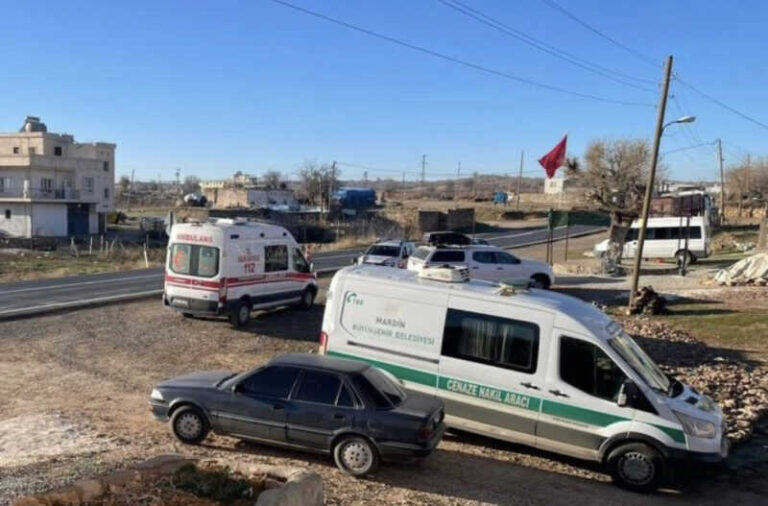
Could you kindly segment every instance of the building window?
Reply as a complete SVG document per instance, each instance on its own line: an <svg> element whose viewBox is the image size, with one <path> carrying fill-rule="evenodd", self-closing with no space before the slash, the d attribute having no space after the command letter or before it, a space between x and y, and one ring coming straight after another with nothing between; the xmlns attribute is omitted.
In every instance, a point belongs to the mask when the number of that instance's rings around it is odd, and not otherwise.
<svg viewBox="0 0 768 506"><path fill-rule="evenodd" d="M104 188L104 199L109 199L109 188Z"/></svg>
<svg viewBox="0 0 768 506"><path fill-rule="evenodd" d="M28 150L29 155L35 155L36 153L36 148L34 147L29 147Z"/></svg>
<svg viewBox="0 0 768 506"><path fill-rule="evenodd" d="M109 171L109 163L108 161L104 161L103 164L103 169L105 172Z"/></svg>
<svg viewBox="0 0 768 506"><path fill-rule="evenodd" d="M6 209L5 212L5 219L10 220L12 215L11 211L10 209Z"/></svg>
<svg viewBox="0 0 768 506"><path fill-rule="evenodd" d="M62 156L62 147L60 146L55 146L54 149L54 155L57 156Z"/></svg>
<svg viewBox="0 0 768 506"><path fill-rule="evenodd" d="M40 187L42 191L46 192L50 192L53 191L54 184L54 180L51 178L41 178L41 183Z"/></svg>
<svg viewBox="0 0 768 506"><path fill-rule="evenodd" d="M20 152L20 148L18 147L13 147L13 154L19 154Z"/></svg>
<svg viewBox="0 0 768 506"><path fill-rule="evenodd" d="M83 180L83 187L86 193L93 193L94 191L94 185L95 187L94 178L92 177L84 177Z"/></svg>

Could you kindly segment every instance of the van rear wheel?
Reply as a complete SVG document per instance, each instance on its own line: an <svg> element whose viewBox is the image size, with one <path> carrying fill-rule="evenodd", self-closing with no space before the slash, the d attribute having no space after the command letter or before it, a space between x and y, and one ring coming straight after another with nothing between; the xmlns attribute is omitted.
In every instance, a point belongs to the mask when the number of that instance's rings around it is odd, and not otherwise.
<svg viewBox="0 0 768 506"><path fill-rule="evenodd" d="M662 456L654 449L645 443L630 443L614 449L607 458L607 463L614 482L621 487L632 491L646 493L657 489L664 475L664 462Z"/></svg>
<svg viewBox="0 0 768 506"><path fill-rule="evenodd" d="M235 306L230 314L230 322L233 326L238 327L243 327L247 325L250 319L251 308L250 304L246 301L240 300Z"/></svg>
<svg viewBox="0 0 768 506"><path fill-rule="evenodd" d="M685 264L688 265L694 263L695 259L690 251L681 250L677 252L675 256L677 265L680 266L685 260Z"/></svg>

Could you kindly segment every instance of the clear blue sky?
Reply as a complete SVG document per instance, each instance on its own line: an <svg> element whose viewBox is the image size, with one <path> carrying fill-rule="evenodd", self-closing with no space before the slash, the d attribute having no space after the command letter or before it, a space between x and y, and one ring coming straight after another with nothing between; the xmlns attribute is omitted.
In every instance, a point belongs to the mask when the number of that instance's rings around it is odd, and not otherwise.
<svg viewBox="0 0 768 506"><path fill-rule="evenodd" d="M74 1L6 2L0 22L0 131L16 131L27 114L41 116L51 131L73 133L78 140L100 140L118 143L117 174L136 172L137 178L171 178L175 168L202 178L228 177L236 169L258 174L270 168L293 174L306 160L336 160L396 171L418 169L422 153L428 154L428 174L453 173L460 159L464 172L516 172L521 148L526 152L526 170L538 175L536 160L569 132L569 153L581 156L587 143L594 138L651 137L655 119L655 107L614 105L556 93L487 74L405 49L291 10L267 0L90 2ZM296 4L458 58L554 86L615 99L655 104L665 55L675 55L675 71L689 83L768 124L766 56L768 1L719 2L704 0L609 2L602 0L557 1L598 29L659 62L655 67L605 41L539 0L461 0L512 27L585 59L650 82L650 92L624 86L540 52L432 0L291 0ZM687 112L699 116L693 127L675 126L666 131L662 152L723 137L727 162L736 162L746 149L756 155L765 153L768 131L731 114L681 86L673 85L668 120ZM673 178L713 179L717 171L713 148L705 147L666 156ZM363 171L342 166L343 176L357 176ZM369 177L385 177L391 173L370 171Z"/></svg>

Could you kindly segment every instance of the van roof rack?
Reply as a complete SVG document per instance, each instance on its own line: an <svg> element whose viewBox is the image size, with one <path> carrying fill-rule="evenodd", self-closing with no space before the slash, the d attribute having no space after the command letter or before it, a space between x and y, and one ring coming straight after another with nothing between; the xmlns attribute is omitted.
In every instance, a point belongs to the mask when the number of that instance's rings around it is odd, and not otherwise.
<svg viewBox="0 0 768 506"><path fill-rule="evenodd" d="M443 266L437 266L425 268L419 271L419 277L432 280L453 283L459 283L468 282L470 278L469 270L467 267L461 266L441 265Z"/></svg>

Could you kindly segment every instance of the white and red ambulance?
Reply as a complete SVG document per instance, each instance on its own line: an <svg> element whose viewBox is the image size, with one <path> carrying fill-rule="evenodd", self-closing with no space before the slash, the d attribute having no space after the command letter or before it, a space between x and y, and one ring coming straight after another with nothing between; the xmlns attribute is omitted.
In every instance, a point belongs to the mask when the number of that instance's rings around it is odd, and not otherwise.
<svg viewBox="0 0 768 506"><path fill-rule="evenodd" d="M186 316L227 315L234 326L244 326L249 322L251 311L292 304L310 309L317 293L317 281L311 265L305 258L293 236L285 229L279 226L237 219L212 219L206 222L177 224L173 226L168 246L163 301L166 306L181 312Z"/></svg>

